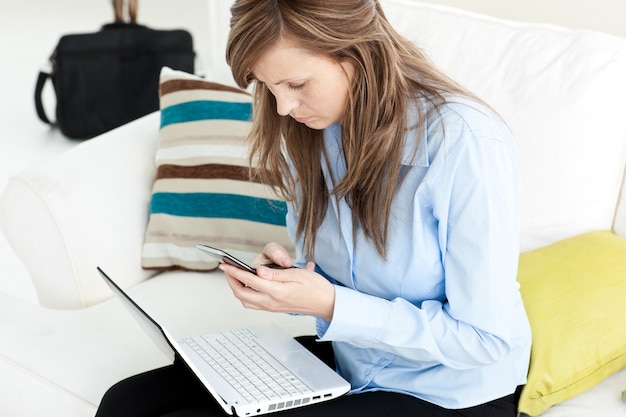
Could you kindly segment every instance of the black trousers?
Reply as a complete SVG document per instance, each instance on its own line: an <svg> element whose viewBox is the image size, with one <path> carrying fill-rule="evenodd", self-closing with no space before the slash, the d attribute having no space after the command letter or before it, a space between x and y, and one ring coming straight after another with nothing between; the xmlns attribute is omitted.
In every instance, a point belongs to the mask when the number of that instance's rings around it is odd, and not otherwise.
<svg viewBox="0 0 626 417"><path fill-rule="evenodd" d="M146 372L126 379L111 387L104 396L95 417L197 417L226 416L224 412L202 385L183 363L177 360L173 365ZM274 413L278 417L365 417L369 416L382 417L392 417L516 417L520 388L513 394L475 407L453 410L449 410L408 395L380 391L344 396L327 402ZM302 337L297 340L332 367L334 367L334 359L331 343L316 343L314 337Z"/></svg>

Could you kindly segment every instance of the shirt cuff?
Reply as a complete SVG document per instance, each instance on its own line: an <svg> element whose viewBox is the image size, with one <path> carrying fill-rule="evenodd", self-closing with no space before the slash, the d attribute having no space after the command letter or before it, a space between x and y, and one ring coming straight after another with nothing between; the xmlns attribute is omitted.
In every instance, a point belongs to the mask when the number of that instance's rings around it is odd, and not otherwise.
<svg viewBox="0 0 626 417"><path fill-rule="evenodd" d="M332 321L329 323L321 319L317 319L317 331L321 341L344 341L358 344L358 340L374 340L387 320L389 313L389 304L387 300L361 293L346 287L335 285L335 301Z"/></svg>

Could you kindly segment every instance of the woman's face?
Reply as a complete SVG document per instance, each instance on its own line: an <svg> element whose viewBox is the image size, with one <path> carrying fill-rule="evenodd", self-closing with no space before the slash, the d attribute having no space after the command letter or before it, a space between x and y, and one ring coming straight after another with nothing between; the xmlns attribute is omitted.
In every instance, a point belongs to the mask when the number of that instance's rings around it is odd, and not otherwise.
<svg viewBox="0 0 626 417"><path fill-rule="evenodd" d="M289 116L313 129L323 129L336 122L342 120L345 111L352 79L355 71L353 64L346 62L339 63L326 55L318 55L297 46L288 40L283 38L262 55L251 69L254 76L258 81L264 83L276 99L278 115Z"/></svg>

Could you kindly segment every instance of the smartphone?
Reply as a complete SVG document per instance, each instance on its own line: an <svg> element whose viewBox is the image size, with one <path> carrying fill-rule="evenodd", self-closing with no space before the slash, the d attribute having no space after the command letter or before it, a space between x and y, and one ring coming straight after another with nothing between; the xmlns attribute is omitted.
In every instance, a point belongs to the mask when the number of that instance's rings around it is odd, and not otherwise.
<svg viewBox="0 0 626 417"><path fill-rule="evenodd" d="M197 244L196 248L200 250L211 254L220 259L221 262L238 267L239 268L245 270L254 274L256 274L256 268L251 266L231 255L223 250L206 245L202 244Z"/></svg>
<svg viewBox="0 0 626 417"><path fill-rule="evenodd" d="M222 262L234 266L252 273L256 275L256 268L253 267L240 260L221 249L202 244L197 244L196 248L200 250L208 253L213 255L218 258ZM286 269L279 265L273 263L271 264L264 264L263 266L276 269Z"/></svg>

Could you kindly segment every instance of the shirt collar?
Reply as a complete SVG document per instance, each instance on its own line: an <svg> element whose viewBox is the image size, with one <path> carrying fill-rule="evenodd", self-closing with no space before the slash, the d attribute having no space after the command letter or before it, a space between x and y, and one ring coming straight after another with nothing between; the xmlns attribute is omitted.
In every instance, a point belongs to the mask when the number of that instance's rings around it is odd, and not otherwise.
<svg viewBox="0 0 626 417"><path fill-rule="evenodd" d="M418 135L418 127L413 127L408 130L402 158L402 164L406 166L428 167L430 163L428 151L428 120L425 120L422 132L419 138L417 151L415 153L414 144ZM325 129L324 135L327 150L331 148L331 153L339 153L341 149L340 140L341 142L341 125L337 122ZM412 111L409 120L414 125L418 119L416 111Z"/></svg>

